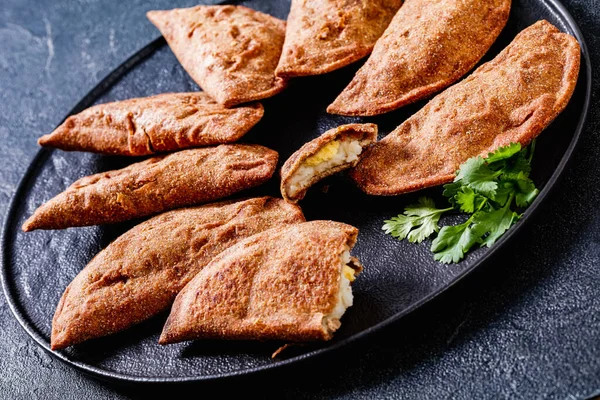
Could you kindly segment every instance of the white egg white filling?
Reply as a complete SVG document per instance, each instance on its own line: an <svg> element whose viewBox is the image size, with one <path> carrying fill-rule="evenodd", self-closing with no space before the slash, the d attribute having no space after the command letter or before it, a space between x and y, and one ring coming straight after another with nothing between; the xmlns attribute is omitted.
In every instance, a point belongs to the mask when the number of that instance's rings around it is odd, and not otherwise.
<svg viewBox="0 0 600 400"><path fill-rule="evenodd" d="M342 253L340 257L343 265L341 273L340 284L339 290L337 296L337 301L335 306L332 311L323 318L323 324L328 330L333 332L341 326L340 320L347 308L353 306L353 297L351 284L355 279L355 275L357 271L352 265L352 260L348 249Z"/></svg>
<svg viewBox="0 0 600 400"><path fill-rule="evenodd" d="M349 140L335 140L327 144L312 156L307 158L292 176L287 185L287 193L290 198L294 198L301 191L309 185L313 177L338 166L352 163L357 160L363 149L359 140L347 139Z"/></svg>

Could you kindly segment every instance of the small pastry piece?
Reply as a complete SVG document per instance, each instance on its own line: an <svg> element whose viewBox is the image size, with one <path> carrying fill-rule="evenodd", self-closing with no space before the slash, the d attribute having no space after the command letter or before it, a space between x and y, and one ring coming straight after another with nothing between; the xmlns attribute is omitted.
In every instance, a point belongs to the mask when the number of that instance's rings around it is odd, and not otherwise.
<svg viewBox="0 0 600 400"><path fill-rule="evenodd" d="M333 114L366 116L385 113L433 94L454 83L474 67L494 42L507 22L512 0L406 0L382 36L377 42L370 57L350 83L326 111Z"/></svg>
<svg viewBox="0 0 600 400"><path fill-rule="evenodd" d="M279 155L274 151L259 145L232 144L198 149L190 149L162 156L154 157L119 170L104 172L82 178L71 185L67 190L40 206L21 228L26 232L36 229L61 229L70 227L114 223L159 213L171 209L183 206L208 202L223 198L240 191L263 183L269 179L274 172Z"/></svg>
<svg viewBox="0 0 600 400"><path fill-rule="evenodd" d="M372 0L366 1L344 0L337 1L325 0L292 0L291 9L287 22L286 33L282 54L276 72L278 76L290 77L323 74L346 66L366 56L371 52L376 41L381 36L401 5L402 0Z"/></svg>
<svg viewBox="0 0 600 400"><path fill-rule="evenodd" d="M66 289L59 303L53 320L51 342L52 350L61 349L91 339L111 334L128 328L161 312L169 307L180 290L219 253L245 238L268 229L303 222L304 218L300 208L289 204L280 199L265 197L233 202L224 202L199 207L179 209L162 214L140 224L118 238L95 256Z"/></svg>
<svg viewBox="0 0 600 400"><path fill-rule="evenodd" d="M196 275L177 296L158 343L165 344L202 338L237 339L277 339L295 341L329 340L340 325L340 319L353 300L350 284L362 267L356 258L350 256L349 252L356 242L358 230L352 226L332 221L313 221L269 230L246 239L215 257L203 270Z"/></svg>
<svg viewBox="0 0 600 400"><path fill-rule="evenodd" d="M354 166L358 163L363 149L369 146L377 140L377 126L373 124L348 124L329 130L322 135L304 145L287 160L281 170L281 194L289 202L295 203L304 198L307 189L320 180L335 173Z"/></svg>
<svg viewBox="0 0 600 400"><path fill-rule="evenodd" d="M366 193L377 195L394 195L451 182L460 165L471 157L484 156L502 146L517 142L524 146L541 133L566 106L574 90L579 72L580 48L575 38L560 31L548 22L540 21L518 34L512 43L493 60L481 66L469 77L437 96L418 112L366 152L355 169L351 172L351 176Z"/></svg>
<svg viewBox="0 0 600 400"><path fill-rule="evenodd" d="M179 62L197 84L220 104L227 107L273 96L283 90L287 84L285 80L275 76L275 70L280 56L285 34L285 22L271 16L243 6L224 5L226 6L198 6L190 8L148 12L147 17L162 33Z"/></svg>
<svg viewBox="0 0 600 400"><path fill-rule="evenodd" d="M69 151L83 151L130 156L140 156L195 147L234 142L239 139L262 118L264 111L260 102L243 107L227 109L217 103L203 91L194 93L170 93L97 105L71 116L53 132L40 138L38 143L43 146L54 147Z"/></svg>

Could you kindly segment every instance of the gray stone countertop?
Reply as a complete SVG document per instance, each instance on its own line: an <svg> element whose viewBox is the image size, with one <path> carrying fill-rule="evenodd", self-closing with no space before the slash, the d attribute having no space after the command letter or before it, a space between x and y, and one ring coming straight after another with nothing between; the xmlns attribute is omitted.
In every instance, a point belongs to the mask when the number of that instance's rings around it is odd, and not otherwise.
<svg viewBox="0 0 600 400"><path fill-rule="evenodd" d="M575 155L559 185L518 238L505 248L503 255L404 320L330 356L272 374L259 375L228 382L189 387L119 386L94 380L51 357L32 341L14 318L2 296L0 300L0 399L111 399L173 396L184 390L197 396L245 397L365 399L382 398L412 399L433 398L481 399L512 398L582 399L600 394L600 178L597 156L600 152L600 84L595 80L591 115ZM195 1L139 0L1 0L0 7L0 210L2 218L19 181L37 150L36 138L51 131L74 105L104 76L159 34L144 16L146 10L195 5ZM585 35L595 68L600 67L600 0L563 0Z"/></svg>

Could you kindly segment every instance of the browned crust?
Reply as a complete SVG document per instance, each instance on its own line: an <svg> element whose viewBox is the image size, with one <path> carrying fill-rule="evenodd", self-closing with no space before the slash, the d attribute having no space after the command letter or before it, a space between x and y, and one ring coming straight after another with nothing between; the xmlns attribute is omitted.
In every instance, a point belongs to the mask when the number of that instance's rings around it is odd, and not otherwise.
<svg viewBox="0 0 600 400"><path fill-rule="evenodd" d="M326 340L332 338L332 332L322 325L323 317L332 311L337 301L342 267L340 256L346 248L353 248L359 231L352 226L332 221L313 221L269 230L246 239L215 257L177 296L158 343L165 344L203 338L236 339L279 339L293 341Z"/></svg>
<svg viewBox="0 0 600 400"><path fill-rule="evenodd" d="M281 168L281 181L280 188L283 198L291 203L295 203L304 198L307 190L313 185L324 178L346 169L356 166L363 152L355 162L344 164L315 175L302 190L298 192L296 196L292 198L287 193L286 186L298 169L307 158L314 155L326 145L335 140L344 140L348 138L358 138L361 142L363 149L368 146L377 141L377 125L373 124L347 124L329 130L320 136L305 144L297 151L291 155Z"/></svg>
<svg viewBox="0 0 600 400"><path fill-rule="evenodd" d="M54 147L69 151L83 151L130 156L140 156L188 148L234 142L238 140L262 118L264 110L260 102L241 107L228 109L220 105L204 92L195 93L168 93L145 98L131 99L93 106L76 115L71 116L53 132L40 138L38 142L41 146Z"/></svg>
<svg viewBox="0 0 600 400"><path fill-rule="evenodd" d="M104 172L82 178L71 185L67 190L40 206L30 218L24 223L22 229L27 232L36 229L60 229L70 227L114 223L162 212L174 208L213 201L265 182L271 177L275 170L279 155L274 151L259 145L230 144L204 148L184 150L167 155L154 157L119 170Z"/></svg>
<svg viewBox="0 0 600 400"><path fill-rule="evenodd" d="M348 65L370 54L376 41L382 34L401 5L402 0L378 0L363 2L348 0L333 2L329 0L293 0L287 22L286 35L282 53L276 72L276 76L291 77L324 74Z"/></svg>
<svg viewBox="0 0 600 400"><path fill-rule="evenodd" d="M526 146L546 128L567 105L576 85L580 62L580 49L576 39L562 32L546 21L540 21L519 33L512 43L493 60L481 66L472 75L434 98L425 107L382 140L371 147L350 175L367 194L382 195L395 195L450 182L455 178L455 172L464 161L475 156L485 156L499 147L516 141Z"/></svg>
<svg viewBox="0 0 600 400"><path fill-rule="evenodd" d="M406 0L374 48L373 53L351 82L327 109L331 114L370 116L388 112L436 93L459 79L475 66L494 42L507 22L512 0L493 0L489 1L467 0L432 1L428 0Z"/></svg>
<svg viewBox="0 0 600 400"><path fill-rule="evenodd" d="M286 80L275 76L275 70L280 56L285 34L285 22L266 14L241 6L202 6L164 11L149 11L146 16L161 32L183 67L198 84L219 103L226 107L270 97L282 91L286 86Z"/></svg>
<svg viewBox="0 0 600 400"><path fill-rule="evenodd" d="M66 289L58 305L52 324L51 346L53 350L60 349L91 339L108 335L128 328L161 312L169 307L181 289L218 254L245 238L272 228L305 222L300 208L289 204L280 199L262 197L233 202L229 201L198 207L181 209L164 213L138 225L122 235L95 256Z"/></svg>

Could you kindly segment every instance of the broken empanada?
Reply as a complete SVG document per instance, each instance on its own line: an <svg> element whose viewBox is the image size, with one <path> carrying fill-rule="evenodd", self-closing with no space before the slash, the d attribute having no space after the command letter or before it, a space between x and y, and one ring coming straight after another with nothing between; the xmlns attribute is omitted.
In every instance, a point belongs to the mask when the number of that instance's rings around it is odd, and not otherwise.
<svg viewBox="0 0 600 400"><path fill-rule="evenodd" d="M295 203L303 198L308 188L320 180L335 173L354 166L358 164L362 151L377 140L377 126L373 124L348 124L329 130L320 136L304 145L285 162L281 170L281 194L288 201Z"/></svg>
<svg viewBox="0 0 600 400"><path fill-rule="evenodd" d="M280 199L263 197L233 202L226 202L171 211L157 216L136 226L122 235L95 256L66 289L59 303L52 324L51 346L54 350L64 348L91 339L111 334L128 328L161 312L169 307L180 290L219 253L245 238L268 229L303 222L304 218L299 207L288 204Z"/></svg>
<svg viewBox="0 0 600 400"><path fill-rule="evenodd" d="M340 326L340 319L354 299L350 285L362 268L357 259L350 256L349 252L356 242L358 230L350 225L331 221L313 221L273 229L260 233L242 241L217 256L185 286L176 298L158 343L165 344L202 338L235 339L277 339L293 341L328 340Z"/></svg>

